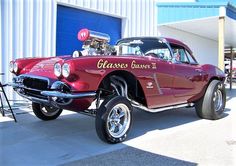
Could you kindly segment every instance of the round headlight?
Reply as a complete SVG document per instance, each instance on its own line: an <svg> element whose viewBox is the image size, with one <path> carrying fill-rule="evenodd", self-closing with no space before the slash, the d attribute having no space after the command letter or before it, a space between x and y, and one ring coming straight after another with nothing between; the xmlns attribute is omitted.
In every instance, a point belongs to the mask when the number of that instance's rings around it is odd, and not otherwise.
<svg viewBox="0 0 236 166"><path fill-rule="evenodd" d="M13 65L13 70L16 74L18 70L18 65L19 64L15 63Z"/></svg>
<svg viewBox="0 0 236 166"><path fill-rule="evenodd" d="M63 63L62 70L62 74L64 77L68 77L70 74L70 68L69 64L65 63L64 65Z"/></svg>
<svg viewBox="0 0 236 166"><path fill-rule="evenodd" d="M14 63L11 61L9 64L9 71L12 72L14 71Z"/></svg>
<svg viewBox="0 0 236 166"><path fill-rule="evenodd" d="M56 63L54 66L54 74L58 77L62 76L61 75L61 64L60 63Z"/></svg>

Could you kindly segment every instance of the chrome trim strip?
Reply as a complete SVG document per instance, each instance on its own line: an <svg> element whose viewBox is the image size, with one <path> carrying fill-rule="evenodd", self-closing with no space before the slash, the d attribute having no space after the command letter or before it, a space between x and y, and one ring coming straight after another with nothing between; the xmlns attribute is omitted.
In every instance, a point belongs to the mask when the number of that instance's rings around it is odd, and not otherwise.
<svg viewBox="0 0 236 166"><path fill-rule="evenodd" d="M150 109L142 105L137 105L136 101L134 104L132 101L132 106L136 107L137 108L141 109L145 111L153 113L160 112L167 110L179 108L186 107L191 107L195 104L191 103L187 103L176 105L164 107L154 109Z"/></svg>
<svg viewBox="0 0 236 166"><path fill-rule="evenodd" d="M57 91L42 91L41 94L45 96L53 97L64 98L74 99L88 97L92 97L96 96L96 92L85 92L73 94L59 92Z"/></svg>
<svg viewBox="0 0 236 166"><path fill-rule="evenodd" d="M163 93L158 82L156 73L154 73L153 76L157 89L160 95L161 94L162 96Z"/></svg>

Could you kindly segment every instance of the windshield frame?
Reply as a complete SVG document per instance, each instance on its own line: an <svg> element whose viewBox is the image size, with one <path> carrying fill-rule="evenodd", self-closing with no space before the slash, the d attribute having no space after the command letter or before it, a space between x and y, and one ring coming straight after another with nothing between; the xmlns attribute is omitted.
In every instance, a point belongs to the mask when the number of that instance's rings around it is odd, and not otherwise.
<svg viewBox="0 0 236 166"><path fill-rule="evenodd" d="M136 44L131 42L137 41L141 41L140 44L142 44L148 41L149 42L154 43L153 45L154 45L153 47L149 47L153 49L163 48L167 48L169 52L170 55L167 61L171 61L173 57L173 51L172 53L171 48L168 41L164 38L148 37L133 37L131 38L125 38L120 40L116 43L116 47L118 47L117 55L120 56L130 55L139 56L144 56L145 58L145 53L146 53L152 49L146 49L145 52L142 48L141 51L142 49L142 55L132 54L118 54L120 53L119 51L119 47L126 44L127 43ZM156 46L155 48L155 42L157 44L158 44L159 42L160 46L162 45L162 47L157 47L159 46L157 45ZM138 42L137 44L139 44Z"/></svg>

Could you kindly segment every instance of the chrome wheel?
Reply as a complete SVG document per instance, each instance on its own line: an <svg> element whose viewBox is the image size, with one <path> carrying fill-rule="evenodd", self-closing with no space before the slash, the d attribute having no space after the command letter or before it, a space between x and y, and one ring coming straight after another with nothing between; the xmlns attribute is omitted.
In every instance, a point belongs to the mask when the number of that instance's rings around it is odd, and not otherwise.
<svg viewBox="0 0 236 166"><path fill-rule="evenodd" d="M118 104L114 106L110 112L107 118L107 123L106 123L108 131L111 136L115 138L119 138L125 134L128 130L130 126L131 118L130 111L128 107L124 104Z"/></svg>
<svg viewBox="0 0 236 166"><path fill-rule="evenodd" d="M50 116L48 117L56 115L57 113L61 111L59 108L53 107L45 106L40 109L42 109L42 113L46 116Z"/></svg>
<svg viewBox="0 0 236 166"><path fill-rule="evenodd" d="M60 116L60 114L61 114L63 110L55 107L49 106L45 106L41 104L33 102L32 103L32 108L34 113L39 119L47 121L48 120L53 120Z"/></svg>
<svg viewBox="0 0 236 166"><path fill-rule="evenodd" d="M95 125L96 123L96 131L99 138L105 142L111 143L113 144L117 143L122 142L126 139L129 131L132 125L132 110L133 110L129 100L128 101L125 97L119 96L111 96L106 98L97 111Z"/></svg>
<svg viewBox="0 0 236 166"><path fill-rule="evenodd" d="M221 108L223 104L223 96L221 90L217 89L218 90L214 92L213 100L214 106L215 111L218 112Z"/></svg>

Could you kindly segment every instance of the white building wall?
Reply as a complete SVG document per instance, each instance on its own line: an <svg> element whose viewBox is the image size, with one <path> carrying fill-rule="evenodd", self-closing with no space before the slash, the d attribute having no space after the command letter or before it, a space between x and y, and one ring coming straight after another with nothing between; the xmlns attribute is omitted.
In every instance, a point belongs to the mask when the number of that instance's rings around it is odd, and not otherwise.
<svg viewBox="0 0 236 166"><path fill-rule="evenodd" d="M11 60L19 58L32 57L43 57L55 55L55 51L56 21L56 0L44 0L40 1L24 0L1 0L0 3L1 8L0 9L1 18L0 23L0 31L1 29L0 38L0 61L1 65L0 67L0 71L6 74L0 78L2 82L6 83L11 81L13 76L9 71L9 67L8 65ZM13 95L12 88L8 87L6 90L8 95L10 99L16 99L16 95Z"/></svg>
<svg viewBox="0 0 236 166"><path fill-rule="evenodd" d="M200 64L208 64L217 65L218 63L218 42L201 36L197 36L197 35L182 31L166 26L159 26L158 29L158 35L172 38L175 38L181 41L190 47L190 48L193 52L194 55Z"/></svg>
<svg viewBox="0 0 236 166"><path fill-rule="evenodd" d="M108 15L113 14L119 16L124 17L123 31L122 37L137 36L157 36L156 26L157 28L156 17L157 16L156 9L156 4L155 0L57 0L0 0L0 32L0 72L5 73L4 77L0 76L0 80L3 82L10 82L12 79L12 74L10 74L8 64L13 59L29 57L38 57L55 56L56 46L56 13L57 3L63 3L88 9L93 9L97 11L107 13ZM10 99L15 98L12 92L12 88L7 88L7 93Z"/></svg>

